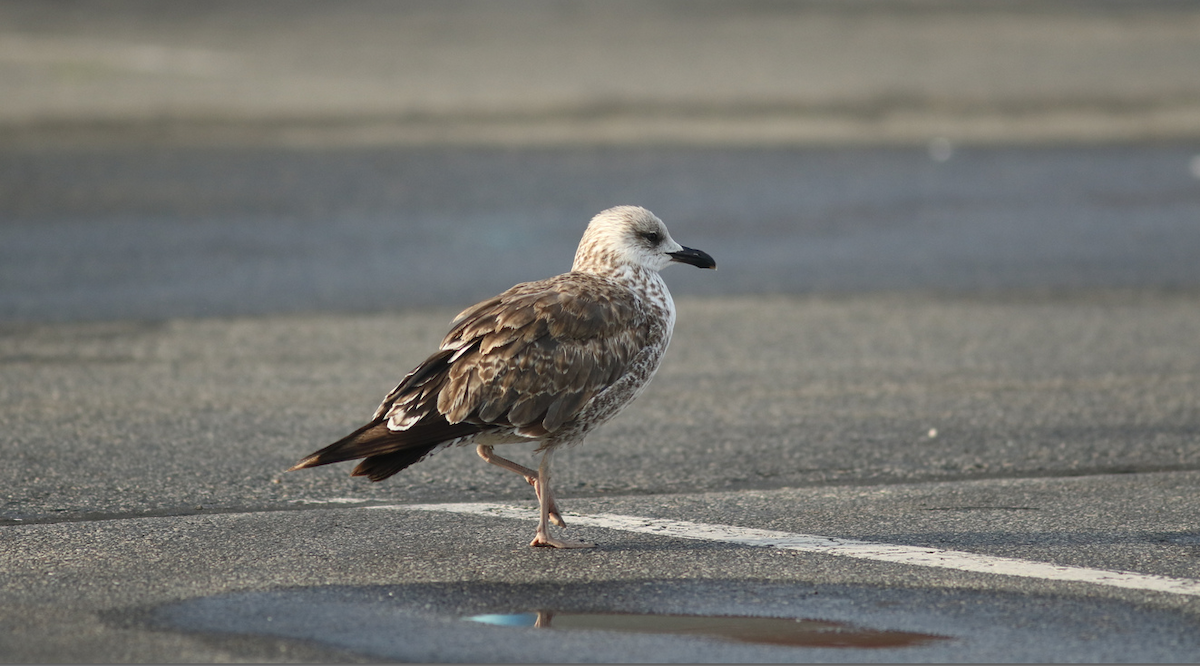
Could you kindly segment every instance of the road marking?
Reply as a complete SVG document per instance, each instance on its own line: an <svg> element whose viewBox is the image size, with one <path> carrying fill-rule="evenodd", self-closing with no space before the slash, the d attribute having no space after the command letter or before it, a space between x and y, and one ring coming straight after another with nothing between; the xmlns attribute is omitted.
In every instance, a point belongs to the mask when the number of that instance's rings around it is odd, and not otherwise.
<svg viewBox="0 0 1200 666"><path fill-rule="evenodd" d="M1121 588L1200 596L1200 580L1176 578L1131 572L1056 565L1043 562L932 548L869 542L838 538L732 526L609 514L565 514L570 525L597 527L676 538L722 542L750 546L833 555L884 562L1059 581L1083 582ZM370 509L432 511L471 514L507 519L538 520L537 510L484 502L448 504L390 505L363 507Z"/></svg>

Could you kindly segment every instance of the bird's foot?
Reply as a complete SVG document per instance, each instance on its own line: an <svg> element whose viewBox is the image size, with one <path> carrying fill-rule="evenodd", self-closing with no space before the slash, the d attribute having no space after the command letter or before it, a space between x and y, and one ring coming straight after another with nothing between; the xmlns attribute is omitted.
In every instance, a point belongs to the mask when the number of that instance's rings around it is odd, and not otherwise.
<svg viewBox="0 0 1200 666"><path fill-rule="evenodd" d="M581 541L555 538L547 534L539 532L530 544L531 547L542 547L561 548L565 549L570 548L587 548L596 547L593 543Z"/></svg>

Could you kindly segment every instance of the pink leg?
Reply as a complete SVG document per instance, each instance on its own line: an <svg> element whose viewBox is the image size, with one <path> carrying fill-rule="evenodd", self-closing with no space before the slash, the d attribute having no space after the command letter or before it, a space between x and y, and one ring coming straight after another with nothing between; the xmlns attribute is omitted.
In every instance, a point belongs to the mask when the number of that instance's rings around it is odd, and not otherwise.
<svg viewBox="0 0 1200 666"><path fill-rule="evenodd" d="M477 446L477 453L484 461L523 476L527 482L533 487L541 505L543 493L538 477L538 472L492 453L494 447L482 444ZM552 496L549 497L549 520L559 526L566 527Z"/></svg>
<svg viewBox="0 0 1200 666"><path fill-rule="evenodd" d="M549 469L552 450L546 450L538 469L537 483L535 488L538 492L540 515L536 536L530 544L531 547L578 548L594 547L595 545L587 542L555 538L551 536L549 531L550 511L553 501L549 483Z"/></svg>

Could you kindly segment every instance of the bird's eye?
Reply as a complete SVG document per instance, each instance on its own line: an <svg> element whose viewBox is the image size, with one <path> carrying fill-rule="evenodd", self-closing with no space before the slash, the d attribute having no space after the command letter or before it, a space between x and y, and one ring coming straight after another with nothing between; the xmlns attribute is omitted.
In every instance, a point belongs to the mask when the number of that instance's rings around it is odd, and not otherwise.
<svg viewBox="0 0 1200 666"><path fill-rule="evenodd" d="M652 245L656 245L661 241L660 235L656 232L646 232L641 235Z"/></svg>

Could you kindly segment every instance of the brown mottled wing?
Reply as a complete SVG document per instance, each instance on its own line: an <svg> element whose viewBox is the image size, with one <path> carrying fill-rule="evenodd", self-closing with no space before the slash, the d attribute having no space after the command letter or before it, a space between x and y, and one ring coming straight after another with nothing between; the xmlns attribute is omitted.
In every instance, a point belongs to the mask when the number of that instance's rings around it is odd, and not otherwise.
<svg viewBox="0 0 1200 666"><path fill-rule="evenodd" d="M385 399L367 425L296 463L292 470L366 457L352 473L380 481L453 442L485 432L504 431L531 438L543 438L571 422L590 399L623 377L633 357L662 332L629 289L597 276L569 273L542 281L520 284L498 296L471 307L456 317L439 350L406 376Z"/></svg>
<svg viewBox="0 0 1200 666"><path fill-rule="evenodd" d="M438 387L436 404L425 398L418 409L400 399L387 413L396 425L434 409L450 422L515 428L518 436L543 437L570 423L588 401L624 375L632 358L655 336L649 313L629 289L604 278L580 273L569 273L546 280L521 284L458 315L442 343L442 353L451 353L446 371Z"/></svg>

